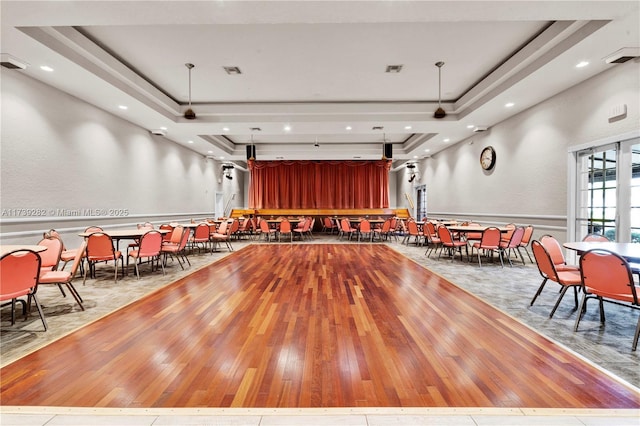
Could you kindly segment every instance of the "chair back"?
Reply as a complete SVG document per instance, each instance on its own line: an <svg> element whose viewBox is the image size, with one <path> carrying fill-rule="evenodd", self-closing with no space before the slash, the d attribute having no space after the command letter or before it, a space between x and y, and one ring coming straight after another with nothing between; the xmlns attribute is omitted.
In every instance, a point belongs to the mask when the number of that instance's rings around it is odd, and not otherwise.
<svg viewBox="0 0 640 426"><path fill-rule="evenodd" d="M111 260L115 258L115 250L113 244L112 238L108 235L102 232L93 232L87 239L87 259L91 261L107 260Z"/></svg>
<svg viewBox="0 0 640 426"><path fill-rule="evenodd" d="M554 265L562 265L566 264L563 252L559 242L551 235L545 235L540 238L540 242L548 252L552 260Z"/></svg>
<svg viewBox="0 0 640 426"><path fill-rule="evenodd" d="M161 224L159 228L160 230L164 230L171 231L164 234L163 235L163 241L168 242L172 241L171 240L173 228L171 225L167 224Z"/></svg>
<svg viewBox="0 0 640 426"><path fill-rule="evenodd" d="M287 219L283 219L280 223L280 232L283 233L291 233L291 224Z"/></svg>
<svg viewBox="0 0 640 426"><path fill-rule="evenodd" d="M533 240L531 244L532 249L540 274L545 278L547 278L557 282L559 281L556 269L552 259L551 255L543 244L537 240Z"/></svg>
<svg viewBox="0 0 640 426"><path fill-rule="evenodd" d="M436 230L434 224L430 221L425 221L424 227L426 227L426 233L427 233L431 236L436 236Z"/></svg>
<svg viewBox="0 0 640 426"><path fill-rule="evenodd" d="M501 237L503 241L508 241L510 240L512 235L516 228L516 226L514 223L510 223L504 226L506 228L509 230L505 233L501 235L503 236Z"/></svg>
<svg viewBox="0 0 640 426"><path fill-rule="evenodd" d="M437 233L440 240L443 245L452 245L453 243L453 237L450 230L444 226L440 225L437 229Z"/></svg>
<svg viewBox="0 0 640 426"><path fill-rule="evenodd" d="M138 254L139 257L153 257L159 255L162 247L162 234L154 230L150 230L141 236L139 245ZM209 234L207 232L207 239ZM208 231L208 227L205 225Z"/></svg>
<svg viewBox="0 0 640 426"><path fill-rule="evenodd" d="M580 261L580 267L583 284L587 292L606 298L630 302L635 305L638 305L638 297L631 270L627 261L617 254L608 250L600 249L592 249L582 254Z"/></svg>
<svg viewBox="0 0 640 426"><path fill-rule="evenodd" d="M480 243L480 247L488 249L497 249L500 243L501 238L501 234L500 230L496 227L487 227L482 233L481 241Z"/></svg>
<svg viewBox="0 0 640 426"><path fill-rule="evenodd" d="M171 236L169 240L171 244L176 244L176 245L180 244L181 240L183 236L184 227L180 225L173 227L173 229L171 233Z"/></svg>
<svg viewBox="0 0 640 426"><path fill-rule="evenodd" d="M232 223L230 228L229 229L228 235L232 235L238 232L240 227L240 224L238 219L235 219Z"/></svg>
<svg viewBox="0 0 640 426"><path fill-rule="evenodd" d="M420 235L419 234L418 226L414 220L410 220L407 224L408 230L409 235L414 236Z"/></svg>
<svg viewBox="0 0 640 426"><path fill-rule="evenodd" d="M179 242L178 251L179 251L183 250L186 246L188 242L190 234L190 230L189 228L185 228L181 226L179 226L175 228L180 228L181 232L181 237Z"/></svg>
<svg viewBox="0 0 640 426"><path fill-rule="evenodd" d="M540 242L549 253L554 265L563 265L567 263L564 257L564 253L562 251L562 247L558 241L553 236L549 235L544 235L540 238Z"/></svg>
<svg viewBox="0 0 640 426"><path fill-rule="evenodd" d="M100 227L96 226L90 226L86 228L84 232L87 233L97 232L101 232L104 230Z"/></svg>
<svg viewBox="0 0 640 426"><path fill-rule="evenodd" d="M194 239L200 241L204 240L208 240L209 236L209 225L206 223L199 223L195 229L194 234Z"/></svg>
<svg viewBox="0 0 640 426"><path fill-rule="evenodd" d="M524 234L523 234L520 246L527 246L531 240L533 234L534 228L532 225L529 225L524 228Z"/></svg>
<svg viewBox="0 0 640 426"><path fill-rule="evenodd" d="M9 300L30 294L35 290L41 265L40 256L36 252L29 250L17 250L4 254L0 260L0 301Z"/></svg>
<svg viewBox="0 0 640 426"><path fill-rule="evenodd" d="M59 238L51 236L43 239L36 244L46 246L47 250L40 252L41 266L43 268L51 268L51 270L56 270L60 261L60 257L63 250L63 246L62 242Z"/></svg>
<svg viewBox="0 0 640 426"><path fill-rule="evenodd" d="M525 230L523 227L519 226L513 231L511 238L508 243L506 248L515 248L519 246L522 240Z"/></svg>
<svg viewBox="0 0 640 426"><path fill-rule="evenodd" d="M585 242L593 241L598 242L609 242L610 240L605 236L601 234L597 234L593 233L585 236L582 241Z"/></svg>
<svg viewBox="0 0 640 426"><path fill-rule="evenodd" d="M228 222L227 220L223 220L220 224L217 232L220 234L227 234Z"/></svg>
<svg viewBox="0 0 640 426"><path fill-rule="evenodd" d="M330 218L328 217L324 217L323 220L324 227L327 229L331 229L333 228L333 224Z"/></svg>
<svg viewBox="0 0 640 426"><path fill-rule="evenodd" d="M50 229L49 231L44 233L43 236L43 238L53 237L57 238L61 241L62 245L62 251L65 251L66 249L65 245L59 233L54 229Z"/></svg>
<svg viewBox="0 0 640 426"><path fill-rule="evenodd" d="M89 242L85 239L78 250L73 262L70 273L70 280L74 278L77 271L84 258L85 253L87 248L87 243Z"/></svg>
<svg viewBox="0 0 640 426"><path fill-rule="evenodd" d="M391 229L391 225L392 221L391 219L387 219L383 224L381 229L381 233L389 233Z"/></svg>
<svg viewBox="0 0 640 426"><path fill-rule="evenodd" d="M259 227L262 233L263 232L269 233L269 224L264 219L260 218L259 221Z"/></svg>
<svg viewBox="0 0 640 426"><path fill-rule="evenodd" d="M344 232L350 232L351 230L351 228L349 220L347 218L343 218L341 221L341 230Z"/></svg>
<svg viewBox="0 0 640 426"><path fill-rule="evenodd" d="M370 233L371 231L371 226L369 220L365 219L364 219L360 221L360 232L365 233Z"/></svg>

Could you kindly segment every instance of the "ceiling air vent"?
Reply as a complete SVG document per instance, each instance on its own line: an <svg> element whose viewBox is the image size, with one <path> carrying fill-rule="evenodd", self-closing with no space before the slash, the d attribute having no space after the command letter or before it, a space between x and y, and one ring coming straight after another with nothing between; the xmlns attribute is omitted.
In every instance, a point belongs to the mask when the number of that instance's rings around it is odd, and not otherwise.
<svg viewBox="0 0 640 426"><path fill-rule="evenodd" d="M402 71L403 65L388 65L386 68L386 73L398 73Z"/></svg>
<svg viewBox="0 0 640 426"><path fill-rule="evenodd" d="M16 69L21 70L26 69L27 65L11 55L2 53L0 56L0 65L6 68L11 69Z"/></svg>
<svg viewBox="0 0 640 426"><path fill-rule="evenodd" d="M242 74L241 70L236 66L225 66L223 67L227 74L232 75L237 75Z"/></svg>
<svg viewBox="0 0 640 426"><path fill-rule="evenodd" d="M636 47L625 47L611 54L604 58L605 63L613 63L617 64L619 63L623 63L635 58L640 57L640 48Z"/></svg>

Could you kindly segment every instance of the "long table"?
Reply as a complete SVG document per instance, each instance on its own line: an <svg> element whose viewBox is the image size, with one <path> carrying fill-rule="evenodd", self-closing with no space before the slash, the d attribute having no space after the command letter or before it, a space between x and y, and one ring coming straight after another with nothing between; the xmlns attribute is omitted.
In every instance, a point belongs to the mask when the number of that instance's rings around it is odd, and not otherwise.
<svg viewBox="0 0 640 426"><path fill-rule="evenodd" d="M592 249L602 249L609 250L619 255L624 258L629 262L640 263L640 243L634 243L606 242L600 241L583 241L579 242L569 242L562 244L565 248L576 251L580 255L585 252Z"/></svg>

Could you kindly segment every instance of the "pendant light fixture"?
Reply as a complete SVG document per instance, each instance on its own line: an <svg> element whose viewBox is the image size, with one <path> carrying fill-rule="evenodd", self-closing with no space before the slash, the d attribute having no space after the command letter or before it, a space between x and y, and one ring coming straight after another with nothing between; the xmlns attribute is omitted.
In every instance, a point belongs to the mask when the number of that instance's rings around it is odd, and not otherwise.
<svg viewBox="0 0 640 426"><path fill-rule="evenodd" d="M192 120L196 118L196 114L195 113L191 107L191 73L192 67L193 69L195 65L191 63L187 63L184 65L188 68L189 78L189 106L187 110L185 111L184 116L187 119Z"/></svg>
<svg viewBox="0 0 640 426"><path fill-rule="evenodd" d="M438 68L438 74L439 78L438 89L439 90L438 97L438 107L434 113L434 118L439 119L443 118L446 116L446 112L444 110L441 106L441 69L444 64L444 62L440 61L435 64Z"/></svg>

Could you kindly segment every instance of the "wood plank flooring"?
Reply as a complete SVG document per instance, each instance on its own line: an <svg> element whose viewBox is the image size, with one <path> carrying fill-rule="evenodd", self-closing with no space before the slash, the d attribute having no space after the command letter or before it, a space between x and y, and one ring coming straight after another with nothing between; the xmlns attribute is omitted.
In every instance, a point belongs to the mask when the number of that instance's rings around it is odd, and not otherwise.
<svg viewBox="0 0 640 426"><path fill-rule="evenodd" d="M549 408L640 408L640 395L572 354L384 245L265 245L251 245L1 369L0 400L2 405L109 407L514 407ZM136 282L123 282L122 291Z"/></svg>

